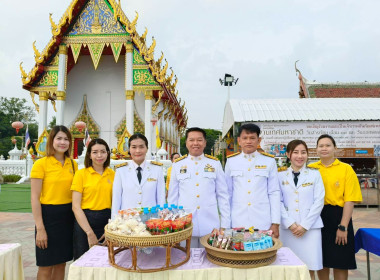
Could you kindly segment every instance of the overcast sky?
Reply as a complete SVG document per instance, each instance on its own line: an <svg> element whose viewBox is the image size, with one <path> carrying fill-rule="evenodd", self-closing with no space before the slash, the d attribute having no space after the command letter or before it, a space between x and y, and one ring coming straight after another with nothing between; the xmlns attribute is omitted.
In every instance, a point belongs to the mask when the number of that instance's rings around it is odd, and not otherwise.
<svg viewBox="0 0 380 280"><path fill-rule="evenodd" d="M227 88L221 86L218 79L228 72L240 80L231 90L231 98L298 98L299 82L294 69L294 61L299 60L298 67L306 78L323 82L380 82L380 1L353 0L347 1L325 0L314 1L298 0L275 1L237 0L232 1L220 0L121 0L123 10L131 21L138 10L139 15L137 29L140 35L148 28L148 46L151 42L151 36L155 37L157 43L155 51L157 60L162 50L179 79L177 86L181 98L186 101L189 117L188 125L209 128L221 129L224 107L227 97ZM31 105L29 92L22 89L19 66L22 60L24 68L28 73L34 65L33 41L37 39L36 46L41 52L51 38L49 12L53 12L53 19L57 23L72 0L49 1L45 0L15 0L2 2L2 15L0 19L0 96L25 97ZM49 104L50 118L53 107Z"/></svg>

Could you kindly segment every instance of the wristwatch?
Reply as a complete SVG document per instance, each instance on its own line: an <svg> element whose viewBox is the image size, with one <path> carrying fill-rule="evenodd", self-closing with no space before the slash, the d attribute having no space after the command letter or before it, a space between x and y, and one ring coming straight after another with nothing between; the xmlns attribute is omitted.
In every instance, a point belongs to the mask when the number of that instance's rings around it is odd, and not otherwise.
<svg viewBox="0 0 380 280"><path fill-rule="evenodd" d="M345 232L346 231L346 227L340 224L339 223L338 228L339 230Z"/></svg>

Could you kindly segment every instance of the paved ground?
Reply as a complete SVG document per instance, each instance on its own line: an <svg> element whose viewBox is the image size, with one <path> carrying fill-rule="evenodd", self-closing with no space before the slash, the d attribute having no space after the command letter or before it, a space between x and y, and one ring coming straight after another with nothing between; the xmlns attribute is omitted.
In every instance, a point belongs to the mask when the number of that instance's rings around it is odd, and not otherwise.
<svg viewBox="0 0 380 280"><path fill-rule="evenodd" d="M36 273L37 269L35 265L34 240L34 223L32 214L28 213L10 213L0 212L0 243L22 243L25 278L27 280L36 279ZM354 225L356 229L363 227L380 228L380 213L375 209L355 209L353 217ZM356 280L362 280L367 279L366 262L366 256L365 251L362 250L356 255L357 259L358 269L349 273L349 279ZM380 257L370 254L372 279L380 279Z"/></svg>

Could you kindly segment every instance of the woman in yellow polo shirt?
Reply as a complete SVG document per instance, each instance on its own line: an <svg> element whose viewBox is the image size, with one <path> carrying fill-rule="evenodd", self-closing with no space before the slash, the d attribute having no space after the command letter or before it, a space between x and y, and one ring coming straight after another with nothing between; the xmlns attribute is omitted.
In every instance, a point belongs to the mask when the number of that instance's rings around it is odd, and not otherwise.
<svg viewBox="0 0 380 280"><path fill-rule="evenodd" d="M74 223L74 261L81 256L92 246L98 244L98 240L104 235L104 228L111 216L112 186L114 180L115 172L109 168L110 162L110 150L106 142L102 139L94 139L89 143L85 157L85 168L80 170L76 173L71 187L73 203L73 210L76 219Z"/></svg>
<svg viewBox="0 0 380 280"><path fill-rule="evenodd" d="M334 269L334 279L348 279L348 269L357 269L356 264L354 248L354 234L352 220L352 215L355 202L362 202L362 196L358 179L354 171L350 165L342 162L335 158L336 144L332 136L325 134L319 137L317 141L317 153L321 160L308 166L319 169L322 177L325 189L325 194L324 207L322 211L321 216L324 226L322 229L322 243L323 269L317 272L319 280L329 280L330 268Z"/></svg>
<svg viewBox="0 0 380 280"><path fill-rule="evenodd" d="M70 189L77 165L70 157L72 138L71 134L65 126L56 126L51 129L47 142L46 156L36 161L33 166L31 172L31 205L36 227L35 231L36 253L36 260L38 268L37 279L64 279L66 262L72 260L73 256L73 241L72 237L74 218L71 205L72 197Z"/></svg>

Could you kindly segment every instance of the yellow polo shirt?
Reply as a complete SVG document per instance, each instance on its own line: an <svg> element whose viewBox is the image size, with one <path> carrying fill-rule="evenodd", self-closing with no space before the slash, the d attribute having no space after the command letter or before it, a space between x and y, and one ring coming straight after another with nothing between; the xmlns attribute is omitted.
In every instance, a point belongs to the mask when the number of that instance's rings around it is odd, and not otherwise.
<svg viewBox="0 0 380 280"><path fill-rule="evenodd" d="M92 167L88 167L80 170L76 173L71 187L71 191L76 191L82 193L82 199L81 208L84 209L96 210L111 209L112 199L112 187L114 179L115 173L112 169L108 168L105 169L102 175L96 172Z"/></svg>
<svg viewBox="0 0 380 280"><path fill-rule="evenodd" d="M54 156L49 156L37 160L33 165L31 172L31 178L43 180L41 193L40 198L40 203L43 204L53 204L51 205L67 204L72 202L72 194L70 189L74 175L73 164L74 166L75 172L78 168L77 163L66 157L65 161L63 166Z"/></svg>
<svg viewBox="0 0 380 280"><path fill-rule="evenodd" d="M350 165L342 162L337 159L330 165L325 167L320 161L310 164L309 167L317 168L320 172L322 177L325 189L325 198L324 205L330 204L329 205L339 206L343 207L345 202L349 201L356 202L362 202L362 196L360 187L358 179L356 174Z"/></svg>
<svg viewBox="0 0 380 280"><path fill-rule="evenodd" d="M166 190L169 190L170 176L171 176L172 166L171 166L167 169L166 184Z"/></svg>

